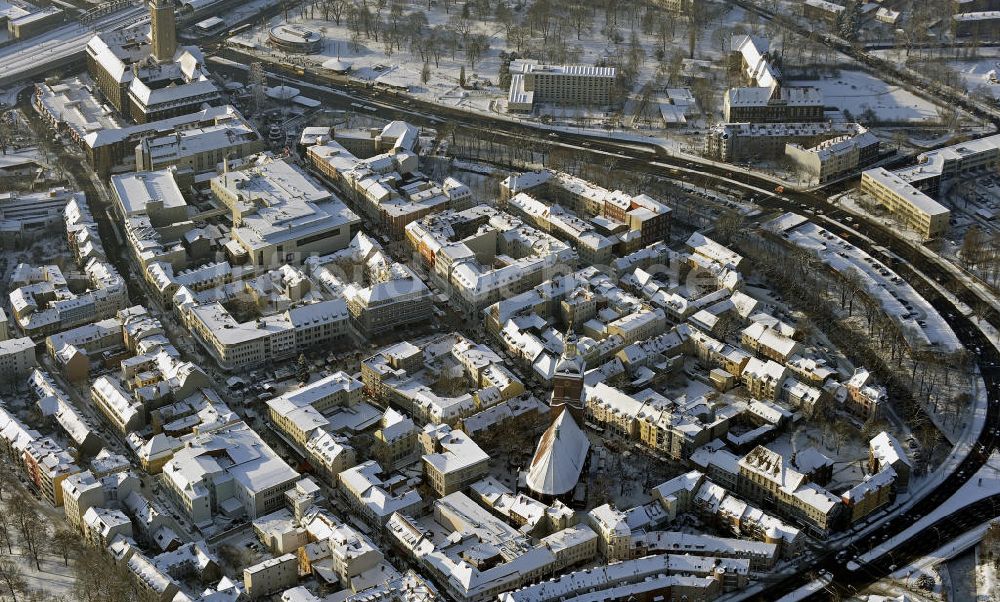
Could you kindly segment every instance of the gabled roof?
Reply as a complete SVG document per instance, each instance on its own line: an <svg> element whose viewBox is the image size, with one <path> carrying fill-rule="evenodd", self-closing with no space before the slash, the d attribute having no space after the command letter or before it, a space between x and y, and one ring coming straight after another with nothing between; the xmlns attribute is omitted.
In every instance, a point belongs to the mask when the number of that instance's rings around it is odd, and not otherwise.
<svg viewBox="0 0 1000 602"><path fill-rule="evenodd" d="M527 484L533 491L545 495L562 495L572 490L579 480L590 445L586 436L568 411L562 411L552 424L542 435L528 471Z"/></svg>

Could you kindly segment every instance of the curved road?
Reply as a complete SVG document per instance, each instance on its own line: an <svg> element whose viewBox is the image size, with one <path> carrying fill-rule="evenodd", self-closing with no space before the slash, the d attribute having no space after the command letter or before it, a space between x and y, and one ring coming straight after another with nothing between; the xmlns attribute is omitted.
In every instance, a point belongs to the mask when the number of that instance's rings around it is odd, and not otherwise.
<svg viewBox="0 0 1000 602"><path fill-rule="evenodd" d="M852 545L848 550L852 557L905 530L912 522L942 504L983 465L990 452L1000 444L994 431L1000 432L1000 354L982 332L948 300L923 279L930 278L972 308L981 302L979 296L949 271L933 263L883 225L858 219L848 227L839 222L850 215L828 203L826 195L850 188L854 183L841 183L813 192L788 191L781 194L764 194L775 186L768 178L722 166L668 155L661 147L639 141L628 142L560 131L556 134L522 123L431 104L378 91L359 83L310 71L296 73L286 69L284 79L300 87L305 95L323 100L324 106L357 110L356 103L375 105L383 118L400 119L435 128L445 122L459 132L519 145L532 144L544 149L557 145L569 146L592 158L613 157L616 168L662 177L671 177L726 192L762 197L755 202L765 210L786 211L821 210L812 219L875 256L886 257L875 246L882 245L906 260L893 268L921 293L942 314L966 348L983 350L976 359L986 385L989 398L986 423L975 450L937 487L916 503L907 514L886 520L866 537L867 544ZM856 571L849 571L834 549L824 553L794 576L770 583L758 599L771 601L810 582L810 569L829 571L835 579L830 587L841 594L855 591L889 574L894 566L900 566L1000 512L1000 499L989 499L975 504L962 514L946 518L897 549ZM246 67L216 63L212 69L245 81ZM215 49L214 55L244 64L254 59L227 49ZM985 314L985 319L995 326L1000 326L1000 314L992 307ZM823 589L811 597L820 599L833 595ZM874 245L852 233L851 229L873 240ZM282 67L270 63L272 71Z"/></svg>

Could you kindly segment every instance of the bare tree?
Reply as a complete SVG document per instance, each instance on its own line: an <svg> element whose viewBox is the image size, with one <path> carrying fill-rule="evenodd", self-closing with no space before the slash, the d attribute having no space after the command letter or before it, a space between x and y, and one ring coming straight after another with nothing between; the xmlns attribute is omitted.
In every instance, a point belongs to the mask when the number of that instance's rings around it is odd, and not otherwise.
<svg viewBox="0 0 1000 602"><path fill-rule="evenodd" d="M7 559L0 559L0 580L7 589L13 601L18 602L18 593L22 594L26 591L28 584L21 569L13 560Z"/></svg>
<svg viewBox="0 0 1000 602"><path fill-rule="evenodd" d="M329 21L329 15L333 16L334 21L337 26L341 26L341 21L345 12L349 6L348 0L324 0L323 3L324 11L330 14L325 18Z"/></svg>
<svg viewBox="0 0 1000 602"><path fill-rule="evenodd" d="M64 561L64 566L68 566L69 558L75 554L79 547L80 543L80 539L75 532L65 528L58 528L49 541L50 551L54 554L61 556Z"/></svg>
<svg viewBox="0 0 1000 602"><path fill-rule="evenodd" d="M524 47L527 43L530 37L530 34L527 28L522 26L515 26L507 30L507 41L509 45L513 45L516 52L521 53Z"/></svg>
<svg viewBox="0 0 1000 602"><path fill-rule="evenodd" d="M33 559L37 570L40 570L40 551L39 547L42 540L46 535L45 526L40 517L31 497L27 495L17 495L7 502L6 508L12 515L23 547Z"/></svg>
<svg viewBox="0 0 1000 602"><path fill-rule="evenodd" d="M469 61L471 67L474 68L479 59L489 50L490 44L489 37L484 34L476 34L471 36L466 43L466 56Z"/></svg>

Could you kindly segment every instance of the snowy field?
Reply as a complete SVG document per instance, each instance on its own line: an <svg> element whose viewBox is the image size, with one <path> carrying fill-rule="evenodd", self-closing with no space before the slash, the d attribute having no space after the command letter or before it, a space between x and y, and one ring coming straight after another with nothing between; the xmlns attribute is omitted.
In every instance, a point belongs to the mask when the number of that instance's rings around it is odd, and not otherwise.
<svg viewBox="0 0 1000 602"><path fill-rule="evenodd" d="M810 86L820 88L823 93L826 105L835 107L852 115L856 118L870 110L874 112L878 121L892 123L918 123L924 121L938 122L938 114L935 105L899 87L891 85L866 72L860 71L842 71L834 78L815 80L791 81L787 85L796 86Z"/></svg>

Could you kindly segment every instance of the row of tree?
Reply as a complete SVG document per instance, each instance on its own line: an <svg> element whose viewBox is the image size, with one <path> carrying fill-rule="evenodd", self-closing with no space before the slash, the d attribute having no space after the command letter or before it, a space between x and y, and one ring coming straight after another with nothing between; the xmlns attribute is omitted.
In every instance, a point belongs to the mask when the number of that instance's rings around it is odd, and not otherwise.
<svg viewBox="0 0 1000 602"><path fill-rule="evenodd" d="M953 423L969 403L970 375L968 354L945 354L912 346L911 339L896 320L884 312L876 299L869 296L860 275L853 271L835 272L828 269L812 254L803 250L791 248L768 237L741 232L737 237L739 250L754 262L760 274L787 298L793 305L806 313L812 326L825 334L857 364L869 368L881 382L887 383L895 409L917 435L926 451L931 453L941 437L929 418L931 411Z"/></svg>

